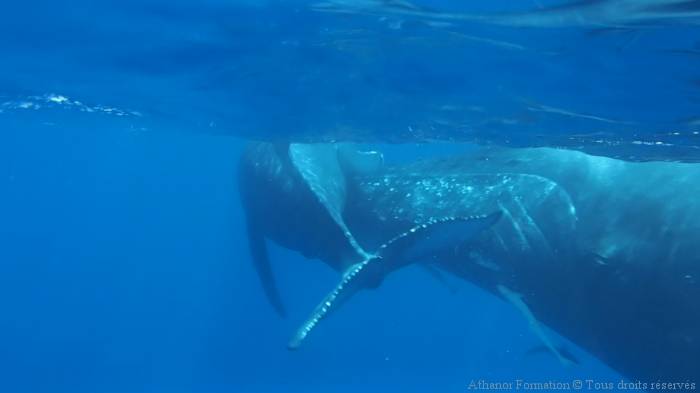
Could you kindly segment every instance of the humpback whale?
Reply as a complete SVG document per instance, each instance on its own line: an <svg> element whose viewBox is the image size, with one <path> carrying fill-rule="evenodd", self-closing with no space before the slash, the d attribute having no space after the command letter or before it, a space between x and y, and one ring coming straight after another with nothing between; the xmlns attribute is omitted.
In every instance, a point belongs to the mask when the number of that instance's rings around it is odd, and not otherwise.
<svg viewBox="0 0 700 393"><path fill-rule="evenodd" d="M336 147L329 145L315 145L254 143L247 146L238 168L238 184L246 217L249 246L253 262L267 297L274 309L284 318L286 313L274 281L265 243L265 237L284 247L298 251L308 258L316 258L322 260L338 272L343 272L358 259L366 259L366 254L357 244L343 222L341 214L345 201L345 178Z"/></svg>
<svg viewBox="0 0 700 393"><path fill-rule="evenodd" d="M348 178L371 175L381 170L383 157L375 152L359 152L346 145L333 145L277 144L256 142L248 146L238 167L238 184L246 216L246 223L252 260L268 300L280 316L285 317L286 312L276 287L265 243L267 238L286 248L297 251L308 258L319 259L343 275L341 281L312 314L290 342L290 348L297 348L308 332L325 316L359 290L376 288L388 273L410 264L421 264L425 271L447 286L440 273L426 263L433 251L442 247L450 247L461 238L477 236L480 232L497 222L501 215L497 210L490 211L488 215L480 214L453 215L448 217L438 216L424 222L416 223L401 234L374 248L380 255L370 254L364 250L347 227L343 215L346 205Z"/></svg>
<svg viewBox="0 0 700 393"><path fill-rule="evenodd" d="M343 274L340 282L295 333L289 346L295 349L321 319L359 289L375 287L390 271L429 257L430 264L478 286L519 308L522 313L561 334L629 379L644 382L694 380L700 373L700 265L699 261L700 209L694 198L700 191L700 168L687 163L633 163L566 150L498 148L435 160L426 160L369 171L342 170L349 165L339 163L343 179L342 204L337 205L341 226L304 180L293 194L289 192L292 179L301 179L292 165L279 170L258 170L240 176L243 199L258 201L257 209L244 204L252 232L327 263ZM271 156L244 155L243 167L260 168ZM280 210L274 203L288 205L287 216L271 216ZM250 149L274 153L275 149L259 143ZM273 280L261 273L263 284L274 288ZM277 186L281 193L257 194ZM256 221L266 217L273 220L264 225ZM290 154L277 148L280 158ZM512 293L523 294L514 302Z"/></svg>

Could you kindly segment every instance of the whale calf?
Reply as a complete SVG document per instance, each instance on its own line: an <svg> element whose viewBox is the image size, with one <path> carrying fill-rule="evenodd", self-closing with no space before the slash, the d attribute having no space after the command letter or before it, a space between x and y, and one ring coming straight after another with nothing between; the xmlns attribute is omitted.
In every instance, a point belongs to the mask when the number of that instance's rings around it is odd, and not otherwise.
<svg viewBox="0 0 700 393"><path fill-rule="evenodd" d="M345 171L341 213L342 227L327 213L328 209L314 210L319 198L312 193L292 199L280 192L256 199L264 205L286 202L295 213L279 219L280 227L265 226L263 233L274 242L327 262L342 274L340 285L376 286L393 269L418 260L415 256L427 251L432 265L470 282L507 301L503 294L517 292L534 318L581 347L630 380L646 382L692 380L700 374L700 287L698 282L700 246L700 209L695 198L700 192L700 168L690 164L666 163L632 163L565 150L545 149L487 149L463 155L380 168L376 171ZM289 347L297 347L324 314L322 302L295 334ZM360 264L382 270L382 248L390 248L388 271L367 270L362 284L346 278ZM407 244L394 240L424 225L435 233L427 239L408 237ZM449 224L473 215L481 225L458 228ZM271 177L267 173L262 184L290 184L286 177ZM345 230L364 253L363 257L348 240ZM307 233L303 243L293 243L299 232ZM255 183L255 176L242 178L242 185ZM261 209L249 216L249 221L262 218ZM337 264L338 255L350 255L345 264ZM266 188L242 187L241 194ZM306 219L294 221L296 213L303 214ZM465 237L456 236L460 231L472 233ZM325 241L334 232L333 243Z"/></svg>

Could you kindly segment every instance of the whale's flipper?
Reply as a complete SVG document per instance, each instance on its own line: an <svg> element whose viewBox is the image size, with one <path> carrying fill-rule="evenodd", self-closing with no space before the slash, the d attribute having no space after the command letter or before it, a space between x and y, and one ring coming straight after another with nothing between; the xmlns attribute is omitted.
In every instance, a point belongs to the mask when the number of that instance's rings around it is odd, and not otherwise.
<svg viewBox="0 0 700 393"><path fill-rule="evenodd" d="M376 256L367 258L363 262L353 265L349 270L345 272L341 281L324 299L315 309L309 317L295 333L288 345L288 349L297 349L308 334L323 318L327 316L355 294L365 288L376 288L387 275L393 271L414 263L419 263L439 251L472 239L495 224L503 216L501 211L487 215L482 215L463 218L462 217L433 220L425 224L413 228L408 231L397 236L381 247Z"/></svg>
<svg viewBox="0 0 700 393"><path fill-rule="evenodd" d="M455 294L458 292L457 288L452 287L446 280L443 276L440 271L439 271L434 267L426 263L418 263L417 265L424 271L439 282L449 290L451 294Z"/></svg>
<svg viewBox="0 0 700 393"><path fill-rule="evenodd" d="M341 229L352 246L361 257L366 258L371 257L359 245L347 227L342 217L342 213L346 202L346 185L345 176L341 167L336 146L320 144L316 145L302 144L290 144L289 149L289 155L294 165L322 204Z"/></svg>
<svg viewBox="0 0 700 393"><path fill-rule="evenodd" d="M523 295L509 290L509 289L501 285L497 285L498 290L508 302L514 306L525 316L529 323L530 329L545 345L551 352L555 354L564 367L574 364L572 360L568 359L561 354L553 345L542 329L539 323L522 299Z"/></svg>
<svg viewBox="0 0 700 393"><path fill-rule="evenodd" d="M249 247L253 264L263 287L267 299L275 310L281 317L286 318L286 312L277 289L271 267L269 259L264 235L257 229L256 225L248 220L247 223L247 232Z"/></svg>
<svg viewBox="0 0 700 393"><path fill-rule="evenodd" d="M284 309L275 285L266 250L264 238L272 239L289 248L333 264L334 268L342 272L351 265L370 257L359 245L347 227L342 216L347 195L346 176L352 176L362 170L372 171L381 169L381 155L353 153L348 146L341 155L338 150L339 146L330 144L254 143L247 147L239 164L238 179L239 190L248 221L249 241L253 262L270 303L279 314L284 316ZM306 226L300 233L293 233L300 224ZM324 236L324 241L316 238ZM330 228L335 224L338 228Z"/></svg>

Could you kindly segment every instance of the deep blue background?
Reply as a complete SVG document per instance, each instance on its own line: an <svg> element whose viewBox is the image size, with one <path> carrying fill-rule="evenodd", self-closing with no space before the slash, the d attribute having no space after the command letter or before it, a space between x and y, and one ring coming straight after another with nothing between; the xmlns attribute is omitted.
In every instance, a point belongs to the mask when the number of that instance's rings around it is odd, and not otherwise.
<svg viewBox="0 0 700 393"><path fill-rule="evenodd" d="M319 328L298 352L289 352L284 345L293 331L337 280L336 274L320 262L271 245L271 257L289 316L283 321L268 306L251 265L235 183L235 166L244 142L235 138L180 134L129 133L119 129L96 132L57 132L52 128L17 127L0 132L0 392L88 392L359 391L463 391L474 379L499 382L589 379L618 383L621 378L579 349L568 345L583 365L566 371L553 356L541 355L521 361L522 353L540 344L516 309L470 285L451 278L460 290L456 296L415 267L390 276L378 291L361 293ZM429 145L385 147L388 162L465 150L468 146ZM563 340L552 333L557 345Z"/></svg>
<svg viewBox="0 0 700 393"><path fill-rule="evenodd" d="M697 159L700 104L699 29L686 26L650 29L636 40L635 33L587 35L585 29L525 29L466 24L436 32L424 27L389 28L397 17L327 15L306 10L310 1L194 1L132 0L93 1L9 0L0 9L0 393L55 392L464 391L472 381L505 382L571 382L576 379L618 383L622 378L569 343L582 366L565 370L552 355L520 359L527 350L540 344L516 309L478 289L450 277L459 292L456 296L415 266L391 275L377 291L361 293L320 326L297 353L286 350L288 337L338 279L336 273L323 264L270 244L270 254L289 318L282 321L268 305L252 267L235 182L235 169L244 141L214 134L290 137L329 134L336 123L356 125L366 139L408 135L410 124L450 123L454 138L517 146L535 144L593 149L600 154L674 159L675 148ZM534 8L536 1L469 2L457 0L435 0L422 3L457 12L484 12ZM474 146L434 145L381 146L389 162L464 151ZM543 106L569 111L575 115L528 110ZM586 114L616 119L619 123L581 117ZM674 143L669 150L655 142ZM651 145L627 144L641 139ZM563 2L542 0L544 6ZM555 344L564 341L551 332Z"/></svg>

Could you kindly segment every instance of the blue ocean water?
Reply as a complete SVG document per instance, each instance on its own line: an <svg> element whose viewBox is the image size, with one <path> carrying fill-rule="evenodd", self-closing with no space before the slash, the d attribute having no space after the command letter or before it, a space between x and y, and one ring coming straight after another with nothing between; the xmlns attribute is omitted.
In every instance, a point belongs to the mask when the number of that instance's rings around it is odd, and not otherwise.
<svg viewBox="0 0 700 393"><path fill-rule="evenodd" d="M89 133L53 133L39 128L3 132L1 258L2 335L0 357L0 386L3 392L61 392L346 391L464 391L474 379L500 382L589 379L618 383L622 378L569 343L570 349L581 362L581 367L567 370L552 356L542 355L520 360L525 351L540 345L520 314L507 304L471 285L455 280L450 283L460 290L456 295L416 269L403 270L388 279L375 293L361 293L319 331L310 344L295 353L285 349L290 334L318 300L335 282L337 275L325 265L271 244L271 255L289 316L283 321L267 304L250 261L241 209L235 190L235 164L242 147L242 140L185 135L142 135L107 129ZM425 146L406 146L387 151L387 160L400 161L427 154ZM442 154L444 146L430 147L431 154Z"/></svg>
<svg viewBox="0 0 700 393"><path fill-rule="evenodd" d="M247 138L317 140L360 139L383 151L388 164L478 149L475 144L416 144L415 130L429 127L426 119L445 126L425 138L519 146L540 145L568 147L640 159L693 160L697 158L699 31L691 25L635 28L635 32L581 38L581 27L549 29L467 25L460 41L438 46L448 33L417 30L429 42L416 46L391 41L406 30L391 28L389 22L410 24L411 17L392 15L331 15L306 11L306 2L202 2L119 1L99 3L76 1L5 2L0 20L0 103L0 342L0 392L310 392L464 391L478 382L591 382L619 384L624 378L573 344L548 330L557 345L564 343L582 364L565 370L554 356L539 355L523 359L524 353L541 344L516 309L470 284L448 277L457 295L413 266L390 276L377 291L360 293L322 327L302 350L290 353L285 344L300 321L337 280L337 274L321 262L269 243L270 255L289 316L283 320L269 307L250 261L242 210L236 187L236 167ZM325 29L383 34L369 43L334 37L341 50L320 49L319 32ZM495 12L538 6L505 1L465 6L460 12ZM465 5L447 1L429 5L449 9ZM572 145L570 135L591 134ZM676 54L658 54L661 49L687 50ZM448 116L436 108L453 105ZM620 53L615 47L632 40ZM410 143L381 145L381 141Z"/></svg>

